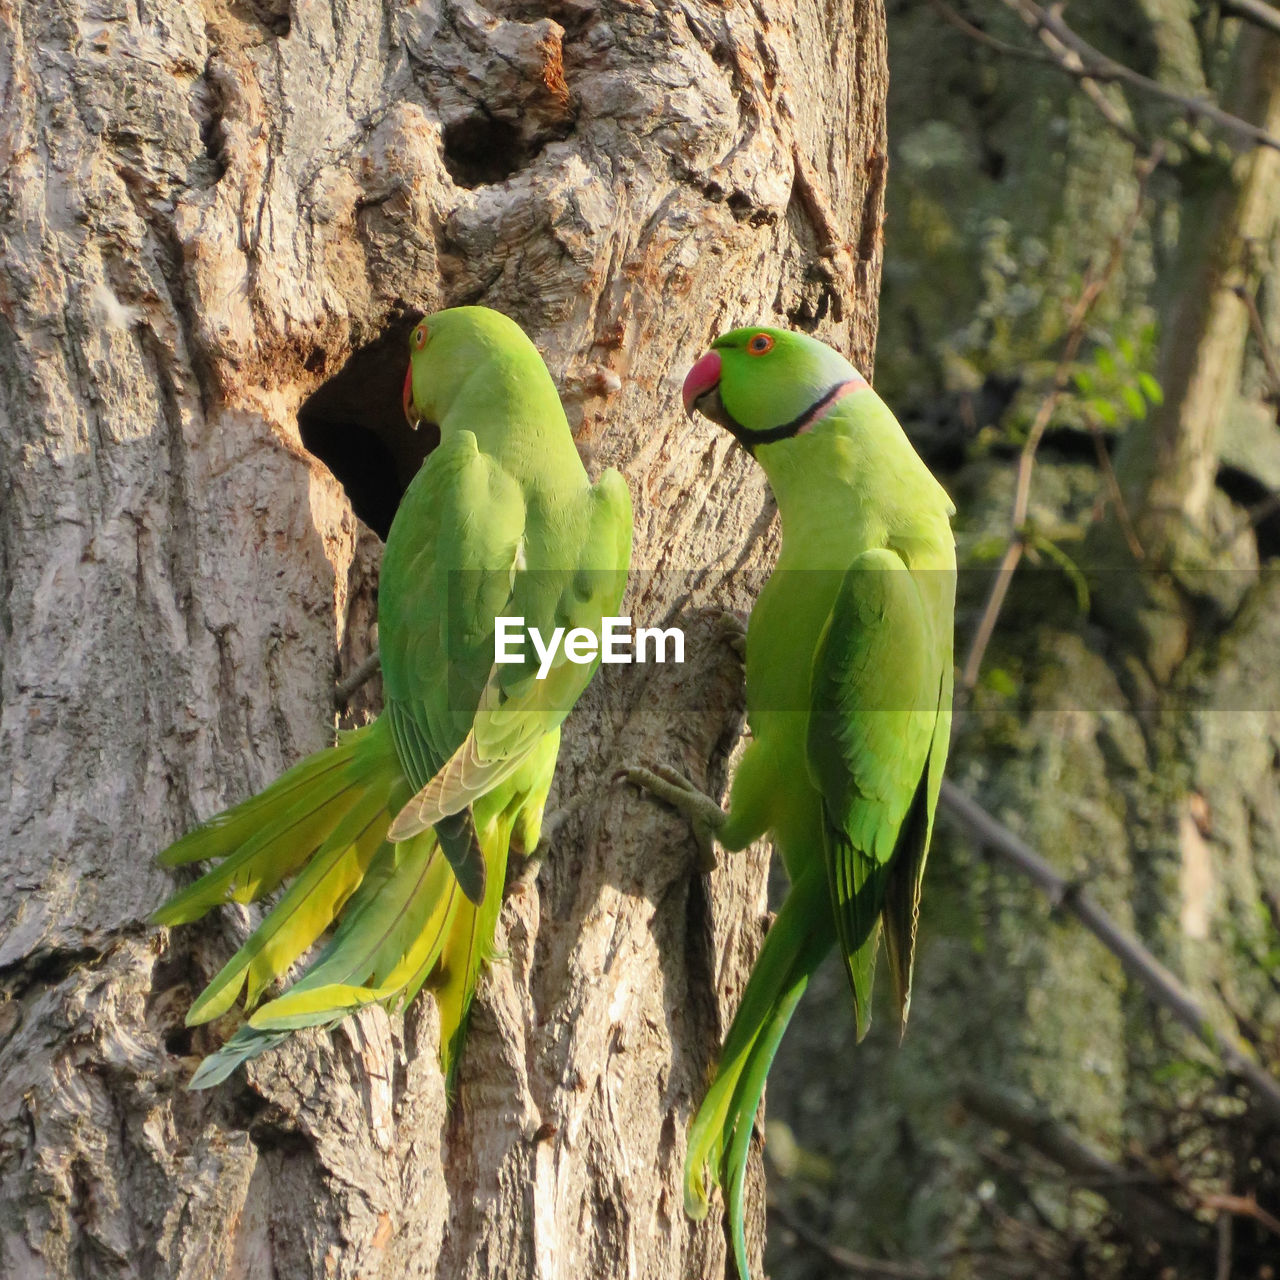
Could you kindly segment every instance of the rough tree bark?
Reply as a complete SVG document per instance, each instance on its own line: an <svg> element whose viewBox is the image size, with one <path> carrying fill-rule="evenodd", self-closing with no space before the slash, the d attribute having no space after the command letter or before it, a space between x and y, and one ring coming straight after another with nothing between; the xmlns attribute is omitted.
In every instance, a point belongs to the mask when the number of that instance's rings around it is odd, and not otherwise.
<svg viewBox="0 0 1280 1280"><path fill-rule="evenodd" d="M739 673L694 606L729 599L731 568L767 557L760 479L729 444L678 415L678 374L715 330L763 316L816 328L868 365L874 337L884 168L885 45L879 4L599 3L181 4L17 0L3 8L0 323L0 796L4 819L0 921L0 1274L23 1276L706 1276L726 1269L718 1218L694 1228L680 1208L685 1125L763 927L764 858L748 855L700 881L684 825L609 778L624 759L665 758L701 777L734 739ZM375 1010L331 1033L305 1035L210 1094L184 1091L195 1058L218 1038L183 1031L184 1008L250 923L235 910L169 936L142 923L172 885L152 855L192 823L255 790L333 733L333 679L368 653L379 546L310 444L346 475L372 523L382 521L423 449L396 425L404 336L418 312L476 300L513 314L549 358L589 467L620 465L638 509L634 615L690 622L690 662L599 680L571 720L553 802L565 812L542 866L514 867L494 965L482 982L456 1103L446 1110L429 998L398 1019ZM762 1232L757 1169L753 1249Z"/></svg>
<svg viewBox="0 0 1280 1280"><path fill-rule="evenodd" d="M1159 684L1167 683L1187 656L1206 609L1229 620L1252 582L1257 558L1238 516L1228 510L1214 489L1223 458L1223 436L1237 404L1250 329L1249 316L1237 290L1257 287L1254 278L1267 261L1275 235L1277 196L1280 192L1280 151L1259 147L1234 157L1219 180L1185 199L1175 269L1179 282L1167 306L1158 371L1165 397L1146 419L1132 425L1117 452L1116 472L1143 555L1141 575L1117 517L1097 527L1092 544L1100 562L1130 571L1135 587L1104 606L1103 615L1131 644ZM1243 117L1271 131L1280 125L1280 44L1271 37L1239 40L1231 64L1229 102Z"/></svg>

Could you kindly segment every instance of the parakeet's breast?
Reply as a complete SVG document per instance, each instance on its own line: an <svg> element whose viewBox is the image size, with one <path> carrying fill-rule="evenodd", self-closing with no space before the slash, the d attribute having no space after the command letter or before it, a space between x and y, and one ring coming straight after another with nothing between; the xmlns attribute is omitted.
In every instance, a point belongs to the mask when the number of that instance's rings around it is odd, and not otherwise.
<svg viewBox="0 0 1280 1280"><path fill-rule="evenodd" d="M765 585L751 616L747 637L746 684L751 731L759 736L767 722L759 717L771 717L780 712L807 714L812 660L821 630L832 608L843 575L842 571L789 568L780 563Z"/></svg>
<svg viewBox="0 0 1280 1280"><path fill-rule="evenodd" d="M795 876L805 854L820 846L820 796L810 781L806 750L811 675L815 650L844 575L840 570L791 568L784 557L766 584L751 615L747 636L746 685L749 725L762 759L768 761L772 837L790 875Z"/></svg>

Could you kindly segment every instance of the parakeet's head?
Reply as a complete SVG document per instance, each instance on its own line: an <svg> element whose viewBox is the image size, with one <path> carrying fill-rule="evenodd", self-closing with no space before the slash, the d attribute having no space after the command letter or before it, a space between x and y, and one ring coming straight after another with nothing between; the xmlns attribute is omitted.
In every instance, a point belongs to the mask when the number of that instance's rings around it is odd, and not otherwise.
<svg viewBox="0 0 1280 1280"><path fill-rule="evenodd" d="M757 326L730 331L715 340L710 351L696 362L684 381L683 398L687 413L699 412L730 431L750 452L760 445L785 440L806 432L839 396L866 388L868 384L851 364L831 348L806 334Z"/></svg>
<svg viewBox="0 0 1280 1280"><path fill-rule="evenodd" d="M528 338L514 321L492 309L476 305L445 310L424 317L412 330L409 338L410 362L403 388L404 412L412 426L424 422L440 423L461 389L475 373L494 369L494 355L508 357L528 351L538 358Z"/></svg>

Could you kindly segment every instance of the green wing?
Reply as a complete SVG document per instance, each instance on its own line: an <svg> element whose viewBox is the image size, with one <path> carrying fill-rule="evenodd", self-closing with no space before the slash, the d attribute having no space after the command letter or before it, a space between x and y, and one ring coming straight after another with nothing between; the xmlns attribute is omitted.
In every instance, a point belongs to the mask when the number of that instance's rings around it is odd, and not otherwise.
<svg viewBox="0 0 1280 1280"><path fill-rule="evenodd" d="M931 598L932 594L894 551L879 549L862 553L848 570L815 652L807 743L808 770L822 797L824 849L839 944L852 982L859 1038L870 1021L870 997L882 910L902 1015L905 1020L920 889L950 721L951 636Z"/></svg>
<svg viewBox="0 0 1280 1280"><path fill-rule="evenodd" d="M486 680L470 730L455 751L402 810L391 829L392 839L401 839L448 819L517 770L546 733L558 727L588 684L598 663L575 663L566 658L563 644L547 677L537 680L537 662L526 645L526 662L492 666L492 613L488 620ZM617 614L625 586L630 557L632 518L629 494L621 475L610 469L583 496L586 505L576 565L526 568L513 575L510 600L495 612L523 618L547 637L555 627L584 628L599 635L603 617Z"/></svg>
<svg viewBox="0 0 1280 1280"><path fill-rule="evenodd" d="M508 609L527 518L522 487L489 456L481 452L471 431L453 433L429 456L404 496L384 558L379 585L380 650L385 694L399 758L414 791L425 785L467 736L492 665L494 618Z"/></svg>
<svg viewBox="0 0 1280 1280"><path fill-rule="evenodd" d="M453 433L432 453L405 494L384 559L380 583L380 627L387 716L396 753L414 792L426 785L467 736L492 665L494 617L508 612L528 515L523 490L492 457L481 452L471 431ZM485 859L470 813L451 814L436 830L439 843L465 894L476 904L485 898ZM404 838L392 827L390 838Z"/></svg>

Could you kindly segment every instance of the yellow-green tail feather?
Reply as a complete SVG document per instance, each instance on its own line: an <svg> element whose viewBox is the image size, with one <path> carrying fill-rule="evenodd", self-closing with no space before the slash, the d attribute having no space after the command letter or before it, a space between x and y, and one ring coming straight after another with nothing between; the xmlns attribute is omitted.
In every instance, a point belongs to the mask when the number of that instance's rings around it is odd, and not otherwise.
<svg viewBox="0 0 1280 1280"><path fill-rule="evenodd" d="M521 776L476 802L475 821L486 867L486 891L479 907L465 897L432 829L394 845L385 838L392 818L412 792L399 767L388 730L381 723L345 736L336 748L305 760L264 792L191 833L162 856L169 865L212 856L223 861L160 908L154 919L167 925L193 919L221 902L256 899L295 872L296 878L258 928L194 1002L187 1022L209 1021L231 1009L243 989L248 1009L316 940L342 911L340 923L307 972L281 995L263 1005L198 1069L190 1087L208 1087L226 1078L240 1065L304 1027L332 1025L371 1002L401 1008L429 983L441 1013L440 1061L452 1088L470 1004L482 965L490 958L513 830L536 842L541 808L554 764L556 743L553 737Z"/></svg>
<svg viewBox="0 0 1280 1280"><path fill-rule="evenodd" d="M835 929L825 877L816 874L793 885L763 945L725 1041L716 1073L690 1127L685 1172L685 1209L696 1220L707 1213L709 1188L706 1170L711 1167L711 1184L725 1187L734 1253L740 1277L748 1280L743 1198L746 1167L754 1121L770 1066L789 1020L817 965L835 942Z"/></svg>

